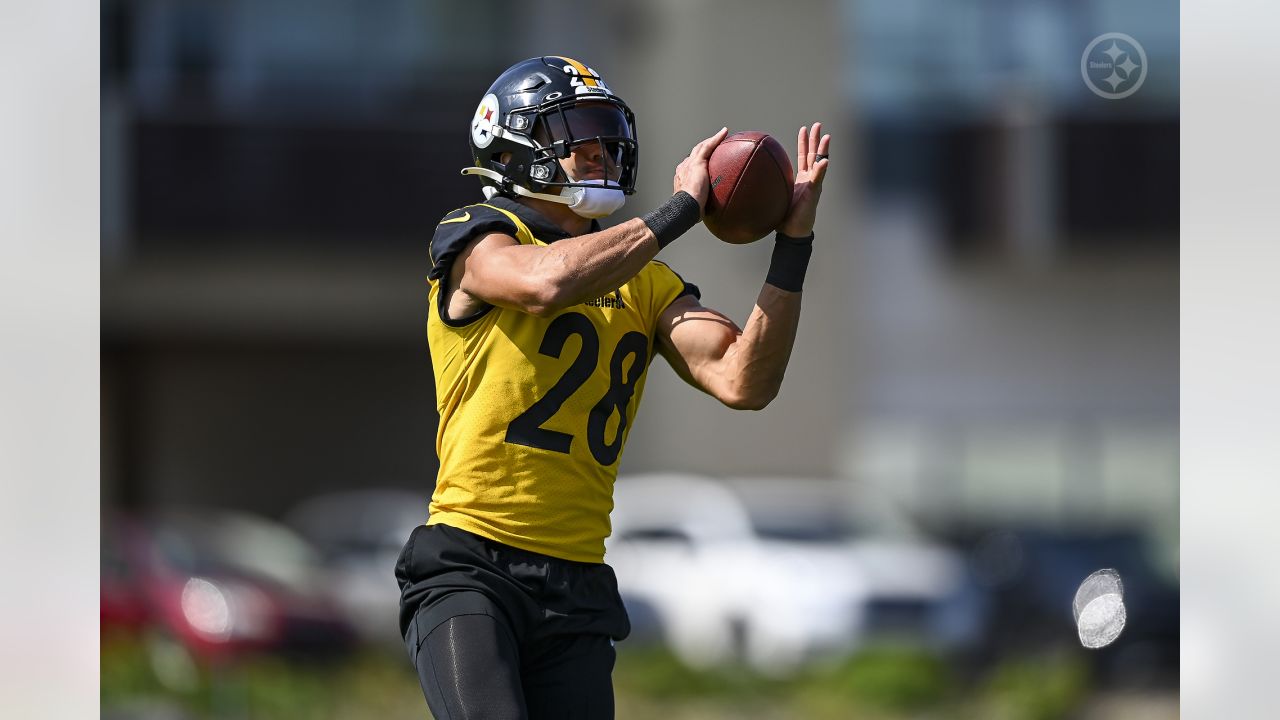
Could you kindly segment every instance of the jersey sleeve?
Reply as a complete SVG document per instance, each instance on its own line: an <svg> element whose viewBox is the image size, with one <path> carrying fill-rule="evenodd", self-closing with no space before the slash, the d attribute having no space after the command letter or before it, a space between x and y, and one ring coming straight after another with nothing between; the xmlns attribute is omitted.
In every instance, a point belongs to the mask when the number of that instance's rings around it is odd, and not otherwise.
<svg viewBox="0 0 1280 720"><path fill-rule="evenodd" d="M429 276L430 280L435 281L447 275L453 260L471 241L486 234L500 232L515 236L517 227L507 216L492 208L481 205L472 205L448 213L437 226L429 248L432 266Z"/></svg>
<svg viewBox="0 0 1280 720"><path fill-rule="evenodd" d="M684 280L680 275L663 262L654 260L650 262L646 270L648 276L648 295L647 302L648 322L649 328L656 328L658 319L671 303L687 294L700 299L702 294L697 286Z"/></svg>

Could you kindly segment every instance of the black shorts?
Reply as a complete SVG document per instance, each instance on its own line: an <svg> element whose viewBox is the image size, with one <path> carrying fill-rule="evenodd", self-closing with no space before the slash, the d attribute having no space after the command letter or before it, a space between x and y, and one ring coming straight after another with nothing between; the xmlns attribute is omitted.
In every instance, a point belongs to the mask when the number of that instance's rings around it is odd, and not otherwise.
<svg viewBox="0 0 1280 720"><path fill-rule="evenodd" d="M429 705L437 718L501 715L514 717L607 718L613 714L611 676L614 657L613 640L623 640L631 630L612 569L607 564L574 562L514 548L447 525L418 526L409 537L395 569L401 591L400 628L410 656L416 667ZM505 692L513 697L496 699L520 710L500 713L472 706ZM494 679L509 676L512 681L506 686Z"/></svg>

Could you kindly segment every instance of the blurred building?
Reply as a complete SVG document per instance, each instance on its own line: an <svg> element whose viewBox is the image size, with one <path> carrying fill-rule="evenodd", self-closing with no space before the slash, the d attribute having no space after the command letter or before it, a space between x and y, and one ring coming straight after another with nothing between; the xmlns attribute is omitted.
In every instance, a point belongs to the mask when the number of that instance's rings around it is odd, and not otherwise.
<svg viewBox="0 0 1280 720"><path fill-rule="evenodd" d="M856 327L849 363L865 381L851 384L848 442L842 447L844 472L886 488L919 514L940 524L1015 521L1060 525L1136 526L1160 536L1171 569L1177 544L1178 312L1178 18L1176 4L1034 1L955 2L866 0L844 6L852 47L849 77L864 141L862 229L852 274ZM1081 54L1095 36L1125 32L1144 45L1148 68L1140 91L1119 101L1093 95L1081 78Z"/></svg>
<svg viewBox="0 0 1280 720"><path fill-rule="evenodd" d="M835 138L798 345L781 397L764 413L733 413L684 386L669 369L655 369L622 470L845 478L875 484L932 522L1123 522L1176 538L1178 373L1177 238L1177 5L1055 0L884 0L732 3L440 2L117 0L102 4L103 498L115 503L208 502L276 514L306 495L347 487L394 486L430 493L434 475L434 397L423 328L428 235L441 213L479 197L475 183L456 174L468 161L463 125L486 86L510 62L539 53L563 53L588 59L637 112L643 157L640 186L626 213L642 212L668 194L670 171L694 143L723 126L771 131L789 146L800 123L822 119ZM768 243L729 248L698 228L662 256L702 289L707 303L744 322L768 264ZM1122 31L1143 42L1150 70L1142 90L1121 102L1097 98L1082 83L1079 58L1092 37Z"/></svg>

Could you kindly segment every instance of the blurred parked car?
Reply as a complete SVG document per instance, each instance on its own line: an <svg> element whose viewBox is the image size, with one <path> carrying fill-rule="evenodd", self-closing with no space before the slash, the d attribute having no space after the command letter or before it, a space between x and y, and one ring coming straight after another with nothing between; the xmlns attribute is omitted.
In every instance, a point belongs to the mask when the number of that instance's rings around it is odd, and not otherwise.
<svg viewBox="0 0 1280 720"><path fill-rule="evenodd" d="M336 604L329 599L318 554L303 540L287 528L259 517L235 512L190 509L161 511L143 516L109 513L104 516L102 538L101 620L103 633L121 629L164 644L167 654L178 648L191 659L222 660L253 652L298 653L313 657L341 653L352 646L355 632Z"/></svg>
<svg viewBox="0 0 1280 720"><path fill-rule="evenodd" d="M1150 544L1138 530L1129 528L1101 528L971 527L953 530L958 541L967 547L977 580L990 589L998 622L991 627L992 652L1007 653L1038 646L1059 645L1077 646L1077 631L1072 613L1072 600L1079 583L1096 570L1114 568L1122 578L1127 618L1125 628L1117 640L1105 648L1087 653L1101 680L1133 687L1178 683L1180 631L1180 592L1175 582L1157 572Z"/></svg>
<svg viewBox="0 0 1280 720"><path fill-rule="evenodd" d="M697 476L658 475L621 477L616 486L612 536L607 543L607 560L616 570L624 599L652 611L653 631L685 662L698 667L740 658L762 672L782 673L811 658L843 655L871 642L905 642L942 650L960 649L981 639L984 614L980 597L968 581L963 556L946 548L918 540L858 537L841 524L812 521L811 515L830 515L831 506L775 508L767 523L754 521L743 498L724 484Z"/></svg>
<svg viewBox="0 0 1280 720"><path fill-rule="evenodd" d="M312 497L300 503L286 514L284 520L318 548L332 583L332 592L354 623L363 640L391 645L399 649L402 641L398 629L399 590L394 575L394 565L413 528L427 521L429 500L425 494L391 489L377 489L333 493Z"/></svg>

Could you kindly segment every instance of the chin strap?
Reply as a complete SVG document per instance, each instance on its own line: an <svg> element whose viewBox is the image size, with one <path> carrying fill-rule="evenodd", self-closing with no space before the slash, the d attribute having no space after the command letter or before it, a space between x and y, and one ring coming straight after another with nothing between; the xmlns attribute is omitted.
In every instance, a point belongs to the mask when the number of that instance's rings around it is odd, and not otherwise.
<svg viewBox="0 0 1280 720"><path fill-rule="evenodd" d="M527 197L549 201L567 205L571 205L575 202L575 198L545 193L537 193L521 186L512 184L509 188L514 193ZM462 175L476 175L490 179L502 186L505 179L501 174L488 169L477 167L468 167L461 170Z"/></svg>
<svg viewBox="0 0 1280 720"><path fill-rule="evenodd" d="M509 187L512 192L522 196L564 204L581 217L596 219L608 216L620 208L625 202L625 195L620 187L605 180L589 180L577 185L563 188L560 194L538 193L518 185L504 185L504 178L498 172L478 167L467 167L460 172L465 175L479 175L495 181L501 186ZM491 199L489 192L492 188L486 187L486 197Z"/></svg>

